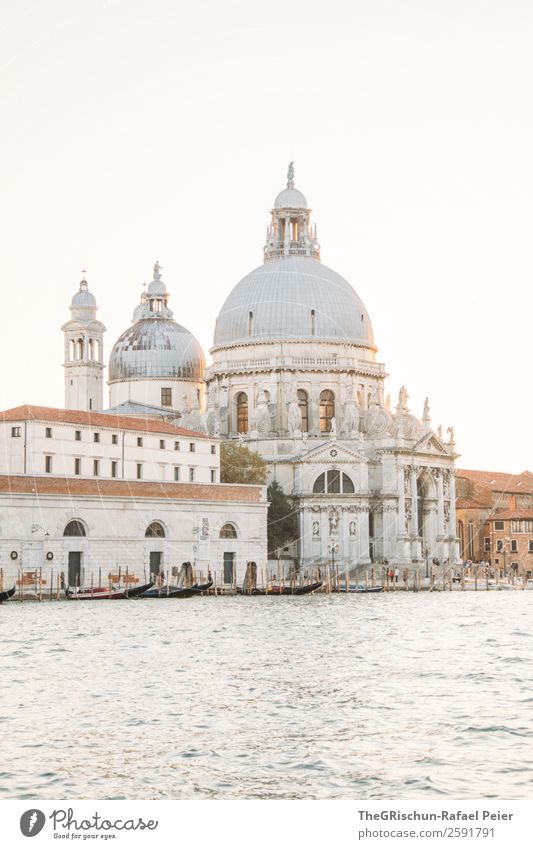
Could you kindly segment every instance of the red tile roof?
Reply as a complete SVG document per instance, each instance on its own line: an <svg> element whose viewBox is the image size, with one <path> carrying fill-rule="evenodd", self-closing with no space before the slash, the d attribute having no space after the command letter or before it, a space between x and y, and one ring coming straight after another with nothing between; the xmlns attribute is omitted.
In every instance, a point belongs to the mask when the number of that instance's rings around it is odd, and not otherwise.
<svg viewBox="0 0 533 849"><path fill-rule="evenodd" d="M533 473L527 470L518 475L499 472L473 470L457 469L456 476L460 478L466 478L476 485L480 486L493 492L518 493L533 493Z"/></svg>
<svg viewBox="0 0 533 849"><path fill-rule="evenodd" d="M495 521L501 521L521 519L533 519L533 509L525 509L515 508L517 509L497 511L486 520L491 522Z"/></svg>
<svg viewBox="0 0 533 849"><path fill-rule="evenodd" d="M0 413L0 421L6 422L23 421L38 421L50 423L87 425L93 427L139 431L145 433L162 433L179 436L213 440L213 438L205 434L181 428L169 423L150 418L122 416L88 411L69 410L24 404Z"/></svg>
<svg viewBox="0 0 533 849"><path fill-rule="evenodd" d="M266 503L262 497L263 486L232 484L199 484L112 480L108 480L20 475L0 475L0 493L47 495L54 495L131 498L156 498L162 500L198 500L205 501Z"/></svg>

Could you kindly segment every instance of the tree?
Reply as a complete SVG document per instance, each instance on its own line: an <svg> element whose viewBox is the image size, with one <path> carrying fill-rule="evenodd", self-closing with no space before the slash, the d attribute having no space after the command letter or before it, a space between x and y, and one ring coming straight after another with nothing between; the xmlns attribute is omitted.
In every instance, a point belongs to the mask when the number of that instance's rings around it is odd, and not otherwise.
<svg viewBox="0 0 533 849"><path fill-rule="evenodd" d="M248 484L265 484L268 472L266 463L258 453L235 441L221 443L220 456L221 482L225 483Z"/></svg>
<svg viewBox="0 0 533 849"><path fill-rule="evenodd" d="M269 503L268 514L268 526L267 531L269 556L276 557L279 550L288 543L298 539L298 519L295 499L285 495L282 488L277 481L273 481L268 488L268 499Z"/></svg>

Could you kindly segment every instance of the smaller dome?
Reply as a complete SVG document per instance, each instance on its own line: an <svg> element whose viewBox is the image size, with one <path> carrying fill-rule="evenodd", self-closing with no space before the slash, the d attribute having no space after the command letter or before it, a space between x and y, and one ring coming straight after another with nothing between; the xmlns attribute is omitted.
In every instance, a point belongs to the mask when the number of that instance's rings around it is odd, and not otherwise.
<svg viewBox="0 0 533 849"><path fill-rule="evenodd" d="M71 304L71 308L77 309L82 308L86 308L97 309L96 300L93 294L86 290L81 289L73 296Z"/></svg>
<svg viewBox="0 0 533 849"><path fill-rule="evenodd" d="M162 279L154 279L149 285L147 289L147 295L154 297L162 297L168 294L166 287Z"/></svg>
<svg viewBox="0 0 533 849"><path fill-rule="evenodd" d="M281 191L277 196L275 200L274 209L281 209L288 208L297 209L308 209L307 201L302 192L294 188L294 186L289 184L287 188Z"/></svg>

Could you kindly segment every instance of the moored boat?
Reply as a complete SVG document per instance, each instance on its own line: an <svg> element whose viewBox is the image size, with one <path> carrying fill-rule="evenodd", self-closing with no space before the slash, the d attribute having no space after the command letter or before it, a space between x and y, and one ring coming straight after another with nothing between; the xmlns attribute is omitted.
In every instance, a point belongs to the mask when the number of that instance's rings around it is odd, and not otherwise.
<svg viewBox="0 0 533 849"><path fill-rule="evenodd" d="M268 590L268 595L272 594L277 595L304 595L312 593L316 591L322 587L322 581L318 581L310 584L296 585L292 586L282 585L272 585Z"/></svg>
<svg viewBox="0 0 533 849"><path fill-rule="evenodd" d="M0 603L7 601L15 594L16 588L16 583L11 589L3 591L0 592Z"/></svg>
<svg viewBox="0 0 533 849"><path fill-rule="evenodd" d="M155 585L153 581L146 584L139 586L125 588L125 593L128 598L134 598L138 597L142 595L149 590Z"/></svg>
<svg viewBox="0 0 533 849"><path fill-rule="evenodd" d="M159 587L153 586L138 597L143 598L160 598L164 599L171 598L188 598L199 594L197 590L193 587L177 587L169 585Z"/></svg>
<svg viewBox="0 0 533 849"><path fill-rule="evenodd" d="M86 588L74 591L69 588L65 588L65 594L68 600L72 600L77 601L86 600L123 599L127 598L126 592L124 590L113 587L97 587L95 588Z"/></svg>

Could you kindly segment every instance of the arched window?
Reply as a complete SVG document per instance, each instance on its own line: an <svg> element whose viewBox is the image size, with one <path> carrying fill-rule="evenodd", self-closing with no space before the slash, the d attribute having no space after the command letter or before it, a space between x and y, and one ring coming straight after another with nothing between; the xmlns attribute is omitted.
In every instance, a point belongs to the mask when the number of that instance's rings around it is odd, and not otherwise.
<svg viewBox="0 0 533 849"><path fill-rule="evenodd" d="M65 527L63 535L67 537L85 537L86 533L85 528L83 524L80 520L71 520Z"/></svg>
<svg viewBox="0 0 533 849"><path fill-rule="evenodd" d="M93 339L90 339L88 344L89 354L89 359L92 360L94 359L94 344Z"/></svg>
<svg viewBox="0 0 533 849"><path fill-rule="evenodd" d="M69 339L69 360L74 361L76 357L76 345L75 341L71 339L70 341Z"/></svg>
<svg viewBox="0 0 533 849"><path fill-rule="evenodd" d="M320 396L320 433L328 433L331 429L331 421L335 414L334 399L334 393L330 390L323 390Z"/></svg>
<svg viewBox="0 0 533 849"><path fill-rule="evenodd" d="M101 355L100 341L96 339L95 344L95 351L96 359L99 363L100 361L100 353Z"/></svg>
<svg viewBox="0 0 533 849"><path fill-rule="evenodd" d="M461 558L465 560L465 550L464 529L464 525L462 520L457 521L457 536L459 537L459 541Z"/></svg>
<svg viewBox="0 0 533 849"><path fill-rule="evenodd" d="M313 488L313 493L325 493L326 489L325 488L326 485L325 480L325 473L322 473L315 481Z"/></svg>
<svg viewBox="0 0 533 849"><path fill-rule="evenodd" d="M354 493L355 489L352 479L345 473L335 469L331 469L324 473L320 474L313 485L313 493L318 494L322 493L341 494L349 494Z"/></svg>
<svg viewBox="0 0 533 849"><path fill-rule="evenodd" d="M82 361L83 357L83 341L80 337L77 342L77 359Z"/></svg>
<svg viewBox="0 0 533 849"><path fill-rule="evenodd" d="M302 432L307 433L309 429L308 408L308 396L305 390L301 389L297 390L298 405L300 410L301 416L301 428Z"/></svg>
<svg viewBox="0 0 533 849"><path fill-rule="evenodd" d="M147 528L145 533L145 537L165 537L165 532L161 522L153 521Z"/></svg>
<svg viewBox="0 0 533 849"><path fill-rule="evenodd" d="M342 490L344 494L349 494L354 493L355 489L354 490L354 485L352 480L347 474L343 473L342 476Z"/></svg>
<svg viewBox="0 0 533 849"><path fill-rule="evenodd" d="M219 538L224 539L237 539L237 533L234 525L230 523L225 523L222 527L219 534Z"/></svg>
<svg viewBox="0 0 533 849"><path fill-rule="evenodd" d="M236 403L237 413L237 433L248 433L248 401L246 393L242 392L237 395Z"/></svg>
<svg viewBox="0 0 533 849"><path fill-rule="evenodd" d="M254 314L251 310L249 313L248 322L248 334L250 337L253 333L253 328Z"/></svg>

